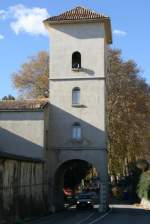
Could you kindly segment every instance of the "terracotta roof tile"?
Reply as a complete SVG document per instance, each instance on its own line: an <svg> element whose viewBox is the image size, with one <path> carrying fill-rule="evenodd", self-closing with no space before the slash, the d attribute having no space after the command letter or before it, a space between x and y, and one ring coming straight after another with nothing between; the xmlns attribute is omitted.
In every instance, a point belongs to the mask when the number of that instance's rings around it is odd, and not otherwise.
<svg viewBox="0 0 150 224"><path fill-rule="evenodd" d="M8 100L0 101L0 111L5 110L34 110L43 109L46 105L48 103L48 99L43 99L45 100L18 100L20 101L16 100Z"/></svg>
<svg viewBox="0 0 150 224"><path fill-rule="evenodd" d="M63 13L57 16L55 16L51 17L44 21L47 22L45 21L52 22L67 21L74 20L72 21L77 20L87 20L85 21L89 20L104 19L109 19L109 17L99 13L96 13L96 12L89 9L88 9L81 7L77 7L73 9Z"/></svg>
<svg viewBox="0 0 150 224"><path fill-rule="evenodd" d="M109 17L105 15L100 13L96 13L96 12L89 9L84 8L79 6L71 10L65 12L57 16L54 16L47 19L43 21L46 26L57 24L64 24L79 23L96 22L102 22L105 24L106 36L107 43L110 44L112 43L111 23L110 19Z"/></svg>

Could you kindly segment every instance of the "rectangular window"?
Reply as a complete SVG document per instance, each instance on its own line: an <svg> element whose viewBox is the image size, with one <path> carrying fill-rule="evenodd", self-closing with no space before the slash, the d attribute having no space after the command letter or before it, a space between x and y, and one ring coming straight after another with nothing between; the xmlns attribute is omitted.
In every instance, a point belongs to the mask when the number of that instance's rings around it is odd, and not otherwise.
<svg viewBox="0 0 150 224"><path fill-rule="evenodd" d="M72 94L72 105L80 105L80 89L77 87L73 89Z"/></svg>
<svg viewBox="0 0 150 224"><path fill-rule="evenodd" d="M79 126L73 126L72 133L72 139L77 141L81 140L81 127Z"/></svg>

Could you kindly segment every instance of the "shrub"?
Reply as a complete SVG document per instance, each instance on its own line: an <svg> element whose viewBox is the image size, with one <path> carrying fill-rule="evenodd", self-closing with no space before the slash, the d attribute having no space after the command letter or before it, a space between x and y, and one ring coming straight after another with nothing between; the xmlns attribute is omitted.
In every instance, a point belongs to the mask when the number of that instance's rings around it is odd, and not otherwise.
<svg viewBox="0 0 150 224"><path fill-rule="evenodd" d="M122 188L118 186L114 186L112 189L112 194L115 198L120 199L124 198L123 197L123 192Z"/></svg>
<svg viewBox="0 0 150 224"><path fill-rule="evenodd" d="M150 200L150 170L147 171L142 173L141 178L140 176L140 180L139 182L137 191L138 195L140 198L141 200L142 198Z"/></svg>

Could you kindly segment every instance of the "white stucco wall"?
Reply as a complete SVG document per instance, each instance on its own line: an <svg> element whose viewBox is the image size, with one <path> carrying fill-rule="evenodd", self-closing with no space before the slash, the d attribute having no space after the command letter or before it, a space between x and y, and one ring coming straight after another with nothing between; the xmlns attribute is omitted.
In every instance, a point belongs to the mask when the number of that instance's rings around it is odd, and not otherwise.
<svg viewBox="0 0 150 224"><path fill-rule="evenodd" d="M49 121L49 146L46 152L46 158L48 178L50 183L54 183L50 187L50 195L49 195L51 207L55 206L59 208L58 204L61 204L62 184L58 185L58 192L56 193L57 186L55 182L56 175L58 170L58 182L60 183L63 177L59 171L59 167L69 160L84 160L90 163L97 168L97 170L100 175L101 183L105 186L105 190L101 189L101 206L107 207L107 183L108 179L107 168L107 146L105 122L105 78L106 66L105 62L106 51L105 53L106 45L106 35L103 23L76 23L72 24L60 24L50 25L48 28L50 36L50 104L51 102ZM77 51L81 52L81 70L77 72L72 70L72 54ZM80 123L82 131L82 137L81 141L73 141L72 136L72 126L75 122ZM79 107L72 107L72 88L79 87L81 92L80 105Z"/></svg>
<svg viewBox="0 0 150 224"><path fill-rule="evenodd" d="M52 25L49 30L51 40L50 57L50 99L51 105L50 128L50 147L79 147L77 148L86 147L96 147L106 149L105 124L105 50L105 34L104 25L101 23L83 23L78 24L70 24ZM75 145L72 143L71 129L74 122L81 122L83 139L82 144ZM78 51L81 53L82 69L78 72L72 71L72 52ZM72 89L75 87L79 87L81 91L81 103L82 107L78 108L72 107Z"/></svg>
<svg viewBox="0 0 150 224"><path fill-rule="evenodd" d="M50 54L50 79L63 78L74 78L81 77L85 78L100 77L104 77L104 34L105 36L104 29L104 25L100 23L87 23L83 24L64 24L52 26L49 29L51 41ZM72 61L72 53L78 50L81 54L82 60L82 71L79 73L74 72L71 67Z"/></svg>
<svg viewBox="0 0 150 224"><path fill-rule="evenodd" d="M50 145L54 147L79 147L77 148L84 147L93 147L106 148L105 129L105 98L104 94L105 84L104 80L77 80L71 81L51 81L51 118L50 116L51 138ZM80 122L82 129L82 136L83 140L82 144L78 144L76 145L72 144L72 126L74 122ZM79 87L81 92L80 91L81 97L81 107L77 108L72 106L72 89L75 87Z"/></svg>
<svg viewBox="0 0 150 224"><path fill-rule="evenodd" d="M42 158L44 139L44 114L42 111L36 112L26 112L21 111L21 112L14 111L8 112L10 111L3 111L5 112L0 111L0 150L4 151L5 152L23 156L31 157L36 158Z"/></svg>

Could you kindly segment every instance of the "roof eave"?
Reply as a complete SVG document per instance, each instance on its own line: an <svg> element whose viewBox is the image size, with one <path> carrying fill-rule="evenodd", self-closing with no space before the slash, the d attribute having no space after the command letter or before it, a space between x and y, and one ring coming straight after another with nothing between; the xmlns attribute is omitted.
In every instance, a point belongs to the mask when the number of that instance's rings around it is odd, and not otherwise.
<svg viewBox="0 0 150 224"><path fill-rule="evenodd" d="M112 39L112 35L111 22L110 18L108 18L105 24L106 35L107 37L107 42L108 44L112 44L113 40Z"/></svg>
<svg viewBox="0 0 150 224"><path fill-rule="evenodd" d="M51 18L49 18L43 21L44 24L46 25L65 24L81 23L85 23L89 22L88 23L95 22L99 22L110 19L107 17L103 17L105 18L94 18L90 19L92 18L87 19L89 18L77 19L66 19L56 20L58 19L54 20L51 20Z"/></svg>
<svg viewBox="0 0 150 224"><path fill-rule="evenodd" d="M109 17L104 17L104 18L88 19L79 19L73 20L75 19L69 20L70 19L66 20L53 20L53 21L49 19L44 20L43 22L46 27L48 27L52 25L53 27L53 25L68 24L72 24L87 23L93 23L97 22L104 23L105 25L107 39L107 43L110 44L112 44L112 37L111 26L111 22Z"/></svg>
<svg viewBox="0 0 150 224"><path fill-rule="evenodd" d="M39 157L35 158L37 157L33 158L35 157L29 157L21 155L13 154L6 152L0 150L0 159L5 159L16 160L28 162L35 162L39 163L37 162L44 163L44 159L42 158L37 158Z"/></svg>
<svg viewBox="0 0 150 224"><path fill-rule="evenodd" d="M12 108L8 109L10 108L6 109L8 108L4 109L0 109L0 112L43 112L44 110L44 108L40 108L38 109L39 108L35 109L23 109L13 108L15 109Z"/></svg>

